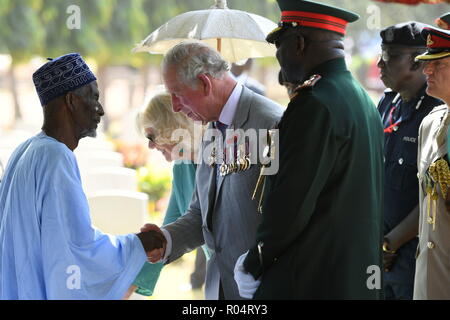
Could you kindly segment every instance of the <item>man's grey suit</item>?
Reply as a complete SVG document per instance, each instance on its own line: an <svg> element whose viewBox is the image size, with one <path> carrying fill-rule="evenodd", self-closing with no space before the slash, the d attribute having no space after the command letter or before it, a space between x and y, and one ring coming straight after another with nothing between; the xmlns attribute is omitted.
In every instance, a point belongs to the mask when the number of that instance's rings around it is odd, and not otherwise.
<svg viewBox="0 0 450 320"><path fill-rule="evenodd" d="M219 283L221 282L225 299L242 299L239 295L237 286L234 280L234 268L237 258L254 245L257 227L260 221L260 215L257 211L257 199L252 201L251 197L259 175L260 165L252 165L249 170L218 177L216 187L216 175L213 168L202 161L197 167L196 176L196 187L187 213L174 222L164 227L170 233L172 240L172 251L166 263L174 261L184 254L206 243L212 256L208 262L205 286L205 299L219 299ZM270 129L278 122L282 114L283 110L278 104L244 87L239 100L233 122L228 129ZM205 141L201 144L203 150L211 142ZM213 127L210 122L209 128Z"/></svg>

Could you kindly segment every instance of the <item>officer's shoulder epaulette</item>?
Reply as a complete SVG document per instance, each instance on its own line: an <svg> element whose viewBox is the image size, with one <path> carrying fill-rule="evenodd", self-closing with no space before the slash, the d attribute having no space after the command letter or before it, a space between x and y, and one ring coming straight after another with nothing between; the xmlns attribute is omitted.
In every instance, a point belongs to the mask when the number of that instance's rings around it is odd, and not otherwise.
<svg viewBox="0 0 450 320"><path fill-rule="evenodd" d="M299 85L293 90L295 93L292 97L291 99L295 97L299 92L308 88L312 88L321 78L321 76L317 74L313 75L307 80L300 85Z"/></svg>

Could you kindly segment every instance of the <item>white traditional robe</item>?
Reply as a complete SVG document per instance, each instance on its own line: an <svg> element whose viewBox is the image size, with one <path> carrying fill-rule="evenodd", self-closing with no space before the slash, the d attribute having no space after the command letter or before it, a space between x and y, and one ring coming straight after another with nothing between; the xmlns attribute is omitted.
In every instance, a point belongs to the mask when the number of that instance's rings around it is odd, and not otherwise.
<svg viewBox="0 0 450 320"><path fill-rule="evenodd" d="M140 240L133 234L114 236L103 233L91 225L88 203L82 188L78 166L73 152L63 144L41 132L18 147L11 157L0 185L0 299L121 299L146 261L146 255Z"/></svg>

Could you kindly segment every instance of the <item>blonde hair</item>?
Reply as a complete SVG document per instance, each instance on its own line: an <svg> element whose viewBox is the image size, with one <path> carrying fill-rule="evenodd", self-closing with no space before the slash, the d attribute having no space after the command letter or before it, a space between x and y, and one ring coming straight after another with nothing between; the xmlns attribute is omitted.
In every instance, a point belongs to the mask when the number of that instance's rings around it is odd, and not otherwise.
<svg viewBox="0 0 450 320"><path fill-rule="evenodd" d="M145 104L138 114L136 120L138 130L144 135L146 136L145 129L152 127L155 137L154 141L159 144L176 144L181 142L186 149L190 149L195 152L198 148L199 141L195 141L194 139L201 140L194 136L195 130L200 130L200 138L202 133L202 125L196 124L184 114L180 112L173 112L172 107L171 94L164 92L155 95ZM190 136L190 140L184 139L172 139L172 133L178 129L186 129Z"/></svg>

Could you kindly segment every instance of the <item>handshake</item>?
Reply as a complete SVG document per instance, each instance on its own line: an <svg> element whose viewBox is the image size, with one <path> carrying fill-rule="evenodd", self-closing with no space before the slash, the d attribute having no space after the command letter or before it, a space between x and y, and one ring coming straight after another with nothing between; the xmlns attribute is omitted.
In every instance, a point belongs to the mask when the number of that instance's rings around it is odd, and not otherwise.
<svg viewBox="0 0 450 320"><path fill-rule="evenodd" d="M145 224L137 235L141 242L146 252L148 261L151 263L155 263L163 259L166 249L167 241L164 235L159 227L153 224Z"/></svg>

